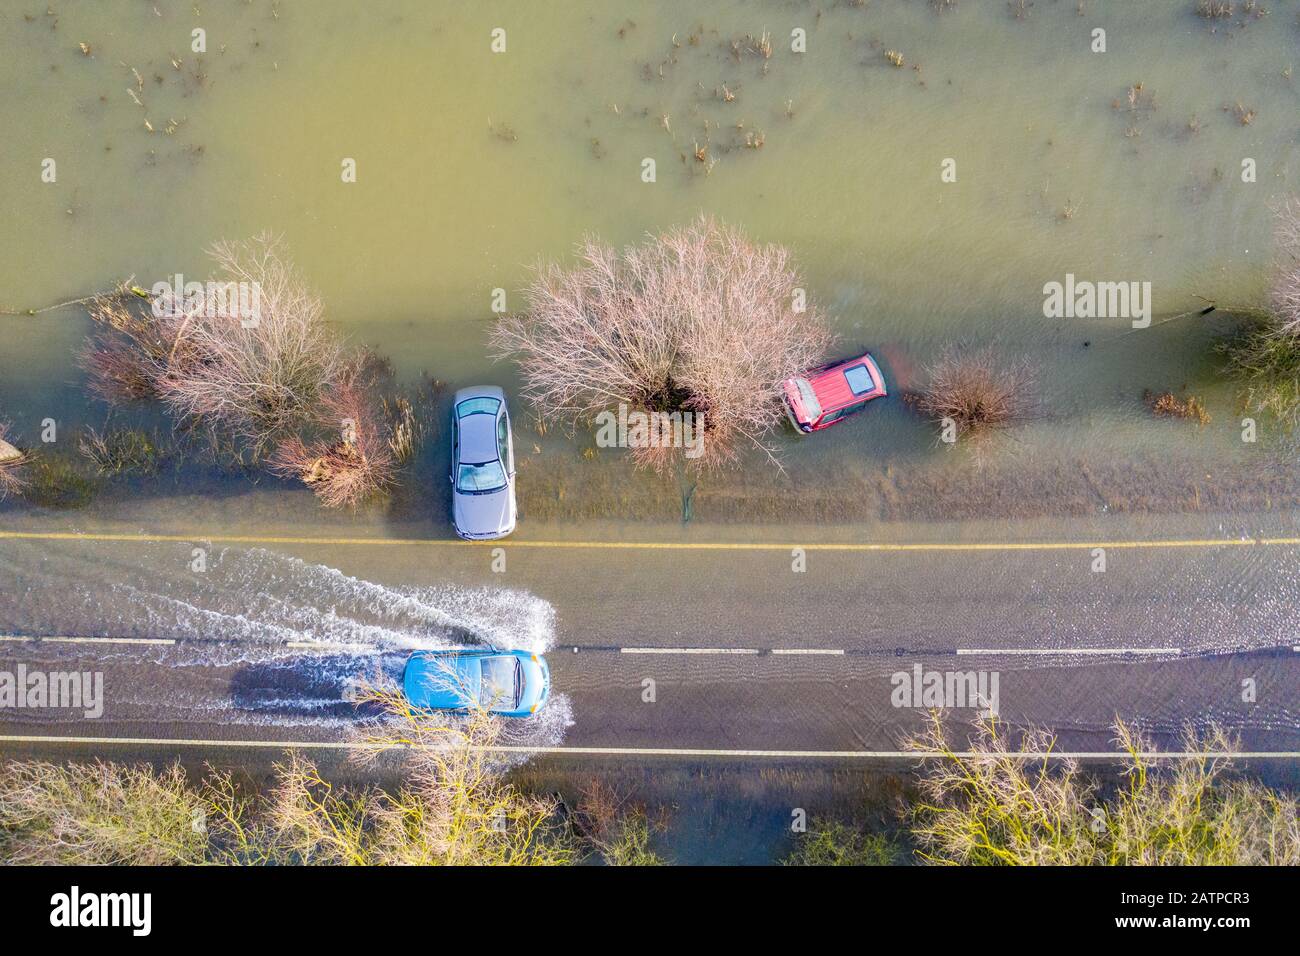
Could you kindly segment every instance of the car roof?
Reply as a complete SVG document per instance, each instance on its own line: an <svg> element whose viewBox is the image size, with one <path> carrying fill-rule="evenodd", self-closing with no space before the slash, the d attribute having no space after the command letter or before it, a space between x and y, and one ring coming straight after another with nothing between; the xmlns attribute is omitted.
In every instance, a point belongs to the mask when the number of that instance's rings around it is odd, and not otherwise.
<svg viewBox="0 0 1300 956"><path fill-rule="evenodd" d="M460 418L460 446L459 457L462 462L477 463L497 461L499 457L497 442L497 416L493 414L477 413Z"/></svg>
<svg viewBox="0 0 1300 956"><path fill-rule="evenodd" d="M878 391L878 373L874 367L874 361L868 352L864 354L835 364L821 372L808 376L808 380L815 393L824 413L837 411L862 400L870 393L858 395L853 392L845 375L845 371L857 364L866 364L870 371L873 383L873 391Z"/></svg>

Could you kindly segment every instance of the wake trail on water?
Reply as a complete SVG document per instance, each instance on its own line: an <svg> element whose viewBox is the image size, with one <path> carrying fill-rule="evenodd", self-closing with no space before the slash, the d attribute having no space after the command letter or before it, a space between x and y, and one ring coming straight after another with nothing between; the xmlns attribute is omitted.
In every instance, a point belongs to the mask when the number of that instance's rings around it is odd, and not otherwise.
<svg viewBox="0 0 1300 956"><path fill-rule="evenodd" d="M58 620L36 621L39 632L176 640L169 645L41 645L41 653L63 657L88 654L138 676L126 686L116 686L111 704L125 714L147 713L152 720L200 720L250 726L353 728L385 718L355 703L363 688L400 689L401 672L411 651L480 646L544 654L555 645L556 612L550 603L522 589L450 586L384 585L348 575L337 569L264 549L214 551L202 573L190 570L171 555L141 562L77 566L73 574L62 564L26 574L28 587L2 615L32 618L24 609L49 608L51 594L58 593ZM572 722L571 701L554 693L541 713L525 719L503 720L503 744L548 747L559 742ZM158 688L149 676L151 666L192 674Z"/></svg>

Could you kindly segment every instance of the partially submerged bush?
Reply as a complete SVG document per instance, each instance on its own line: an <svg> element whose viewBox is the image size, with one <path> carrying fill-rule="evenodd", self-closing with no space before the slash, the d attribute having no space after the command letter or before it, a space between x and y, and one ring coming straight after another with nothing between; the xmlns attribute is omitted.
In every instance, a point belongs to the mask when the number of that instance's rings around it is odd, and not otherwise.
<svg viewBox="0 0 1300 956"><path fill-rule="evenodd" d="M503 318L489 339L498 356L517 355L524 381L523 395L535 405L543 421L558 420L573 425L592 422L598 414L622 404L631 409L671 414L688 412L703 416L704 444L695 464L710 467L733 461L744 444L764 447L765 436L781 422L780 382L816 364L832 342L820 312L811 306L795 311L802 285L785 248L755 245L737 229L703 218L618 252L589 237L580 245L578 266L542 265L525 291L527 311ZM660 446L633 450L636 462L662 469L678 459L679 450Z"/></svg>
<svg viewBox="0 0 1300 956"><path fill-rule="evenodd" d="M816 821L806 834L796 837L797 844L795 849L782 863L791 866L883 866L898 865L905 861L905 853L902 847L888 835L868 832L837 821Z"/></svg>
<svg viewBox="0 0 1300 956"><path fill-rule="evenodd" d="M87 427L78 442L78 449L95 467L100 476L113 476L128 473L152 474L156 472L162 457L156 437L136 429L115 428L103 432Z"/></svg>
<svg viewBox="0 0 1300 956"><path fill-rule="evenodd" d="M1123 722L1116 722L1115 733L1126 768L1123 784L1109 795L1071 759L1045 760L1057 742L1047 731L1029 730L1014 742L1004 728L990 722L981 725L974 740L956 747L948 741L940 715L934 714L928 729L905 744L908 749L929 755L921 781L922 799L914 809L912 830L922 859L941 864L988 865L1291 865L1300 864L1300 808L1295 799L1249 780L1229 778L1227 753L1240 748L1220 727L1199 736L1189 729L1181 742L1185 757L1155 762L1151 742Z"/></svg>
<svg viewBox="0 0 1300 956"><path fill-rule="evenodd" d="M1287 195L1277 207L1274 232L1276 265L1274 279L1270 292L1270 305L1278 331L1292 335L1300 335L1300 195Z"/></svg>
<svg viewBox="0 0 1300 956"><path fill-rule="evenodd" d="M1158 416L1194 420L1202 426L1210 422L1210 415L1199 398L1193 396L1183 399L1168 391L1157 394L1149 390L1143 390L1143 400L1152 413Z"/></svg>
<svg viewBox="0 0 1300 956"><path fill-rule="evenodd" d="M1287 429L1300 425L1300 337L1280 330L1268 319L1244 330L1220 348L1227 357L1227 373L1242 383L1245 403L1251 409L1275 416Z"/></svg>
<svg viewBox="0 0 1300 956"><path fill-rule="evenodd" d="M56 452L47 452L33 458L30 467L24 475L23 497L27 502L41 507L63 510L82 508L90 503L98 490L98 484L93 477L86 474L80 463L73 455Z"/></svg>
<svg viewBox="0 0 1300 956"><path fill-rule="evenodd" d="M1277 207L1275 224L1276 264L1267 309L1253 316L1254 321L1234 338L1219 347L1227 359L1227 373L1241 382L1247 407L1274 416L1290 429L1300 424L1300 196L1290 195Z"/></svg>
<svg viewBox="0 0 1300 956"><path fill-rule="evenodd" d="M195 420L246 445L255 458L310 420L325 387L335 380L345 357L339 336L325 325L321 300L307 288L276 238L264 234L248 241L215 243L208 251L218 270L218 288L186 296L180 289L151 296L148 309L126 289L93 303L90 315L99 325L83 358L94 390L111 401L160 398L179 420ZM223 289L230 282L257 289L258 312L249 316L232 310Z"/></svg>
<svg viewBox="0 0 1300 956"><path fill-rule="evenodd" d="M329 507L353 506L393 485L396 471L395 448L400 448L398 431L387 431L367 373L368 358L364 356L345 365L336 382L329 385L320 397L318 408L314 410L314 424L330 436L307 443L299 435L288 439L278 446L269 461L270 470L284 477L298 478L311 487L322 503Z"/></svg>
<svg viewBox="0 0 1300 956"><path fill-rule="evenodd" d="M593 847L606 866L662 866L666 862L651 849L652 826L644 807L596 779L583 791L581 799L572 817L575 828L585 841ZM661 824L653 829L663 829Z"/></svg>
<svg viewBox="0 0 1300 956"><path fill-rule="evenodd" d="M1035 375L1027 359L1001 359L989 348L972 351L946 351L939 360L926 369L927 382L923 390L911 400L921 413L942 424L953 423L957 435L977 435L1022 422L1030 417L1034 406Z"/></svg>
<svg viewBox="0 0 1300 956"><path fill-rule="evenodd" d="M1234 15L1234 0L1197 0L1195 13L1201 18L1210 20L1229 19Z"/></svg>
<svg viewBox="0 0 1300 956"><path fill-rule="evenodd" d="M0 422L0 501L9 495L19 493L27 484L23 471L32 461L31 455L8 442L8 426Z"/></svg>

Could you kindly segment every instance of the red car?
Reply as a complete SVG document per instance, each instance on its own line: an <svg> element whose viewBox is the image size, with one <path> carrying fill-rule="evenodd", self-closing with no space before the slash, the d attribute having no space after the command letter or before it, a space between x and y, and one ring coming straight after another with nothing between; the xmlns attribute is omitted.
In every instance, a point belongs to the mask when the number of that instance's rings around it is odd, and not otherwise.
<svg viewBox="0 0 1300 956"><path fill-rule="evenodd" d="M784 398L790 420L800 433L809 433L827 428L846 417L863 409L870 400L885 396L887 391L883 375L877 363L868 352L860 356L811 369L802 376L787 379L783 384Z"/></svg>

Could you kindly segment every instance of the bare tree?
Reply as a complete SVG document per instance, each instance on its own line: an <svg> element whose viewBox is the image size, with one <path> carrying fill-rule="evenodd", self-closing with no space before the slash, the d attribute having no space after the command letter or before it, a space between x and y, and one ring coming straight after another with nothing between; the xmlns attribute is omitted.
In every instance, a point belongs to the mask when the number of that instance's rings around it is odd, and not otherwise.
<svg viewBox="0 0 1300 956"><path fill-rule="evenodd" d="M527 311L502 318L490 337L497 356L517 356L525 382L523 393L545 420L558 420L573 425L592 422L597 414L621 404L635 410L703 415L704 449L696 464L711 468L733 461L745 443L766 448L765 437L781 421L780 382L817 363L833 339L816 307L798 308L803 289L785 248L755 245L739 230L704 217L689 226L673 229L618 252L589 237L578 246L578 266L540 265L525 292ZM661 469L679 457L673 448L636 448L636 461Z"/></svg>
<svg viewBox="0 0 1300 956"><path fill-rule="evenodd" d="M304 283L275 237L265 234L245 241L219 241L208 250L219 276L196 294L174 289L151 297L148 308L124 290L93 302L90 312L98 327L81 360L91 375L91 388L110 401L160 398L180 420L196 420L247 445L255 457L312 418L325 387L336 379L345 358L341 338L324 323L322 301ZM240 282L255 298L257 312L246 315L232 307L231 295Z"/></svg>

